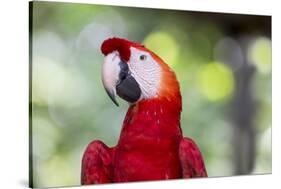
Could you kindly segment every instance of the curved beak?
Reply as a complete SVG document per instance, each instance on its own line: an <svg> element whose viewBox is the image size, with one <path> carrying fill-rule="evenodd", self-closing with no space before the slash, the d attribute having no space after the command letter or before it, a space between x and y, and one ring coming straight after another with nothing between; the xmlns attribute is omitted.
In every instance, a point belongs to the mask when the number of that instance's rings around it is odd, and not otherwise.
<svg viewBox="0 0 281 189"><path fill-rule="evenodd" d="M116 94L117 94L122 98L127 101L131 103L135 102L140 98L141 94L141 90L136 80L131 76L129 68L127 63L126 63L119 58L119 54L115 52L112 52L105 57L105 60L102 67L102 81L105 89L107 93L116 106L120 106L116 100Z"/></svg>

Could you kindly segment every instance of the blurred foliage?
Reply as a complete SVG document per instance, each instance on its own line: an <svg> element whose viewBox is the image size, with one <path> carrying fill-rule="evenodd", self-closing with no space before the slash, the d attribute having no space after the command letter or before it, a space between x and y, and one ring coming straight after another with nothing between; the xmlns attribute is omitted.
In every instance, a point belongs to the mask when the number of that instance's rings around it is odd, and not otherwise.
<svg viewBox="0 0 281 189"><path fill-rule="evenodd" d="M102 86L100 73L103 57L99 49L102 41L109 37L115 36L127 38L133 41L141 42L160 56L174 69L181 86L183 101L183 109L181 123L184 135L193 138L198 144L204 157L209 176L228 176L234 174L233 153L233 145L232 140L234 127L231 114L233 95L237 93L236 73L245 64L251 64L257 68L251 85L252 97L257 106L254 123L257 133L256 146L255 167L252 173L271 173L271 38L258 30L252 32L247 30L249 25L241 25L242 33L237 36L232 34L231 24L243 22L250 16L235 16L220 14L214 14L164 10L63 3L33 2L32 55L32 112L32 147L34 186L38 187L76 185L80 185L80 175L81 157L86 147L92 140L99 139L104 141L107 145L112 146L117 143L122 124L128 105L120 100L121 104L118 108L111 103ZM229 20L219 24L222 17Z"/></svg>

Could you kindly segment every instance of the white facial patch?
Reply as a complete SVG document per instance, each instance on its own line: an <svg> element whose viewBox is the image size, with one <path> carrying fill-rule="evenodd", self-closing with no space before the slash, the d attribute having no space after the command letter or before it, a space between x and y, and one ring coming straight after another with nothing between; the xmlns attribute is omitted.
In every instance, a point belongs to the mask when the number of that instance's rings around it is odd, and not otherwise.
<svg viewBox="0 0 281 189"><path fill-rule="evenodd" d="M159 86L161 73L161 69L160 65L156 62L148 52L142 51L137 49L137 48L132 47L130 48L131 52L131 56L128 65L131 72L132 77L133 76L140 86L142 92L142 96L141 97L146 99L156 97L157 95L158 90Z"/></svg>

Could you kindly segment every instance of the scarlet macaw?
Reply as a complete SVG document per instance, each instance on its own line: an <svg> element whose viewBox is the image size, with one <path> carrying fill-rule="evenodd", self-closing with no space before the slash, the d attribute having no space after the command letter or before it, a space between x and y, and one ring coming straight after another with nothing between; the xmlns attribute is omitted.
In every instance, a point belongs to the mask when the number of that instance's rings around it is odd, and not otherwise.
<svg viewBox="0 0 281 189"><path fill-rule="evenodd" d="M108 95L117 106L116 95L129 102L129 108L123 122L122 129L118 143L115 147L109 147L99 140L95 140L88 145L84 153L82 161L81 184L90 184L155 180L185 178L198 177L207 177L207 174L202 156L195 142L191 138L183 137L180 122L180 118L182 107L180 88L175 74L163 60L154 53L138 43L119 38L111 38L104 41L101 47L101 51L105 56L105 60L102 66L102 81Z"/></svg>

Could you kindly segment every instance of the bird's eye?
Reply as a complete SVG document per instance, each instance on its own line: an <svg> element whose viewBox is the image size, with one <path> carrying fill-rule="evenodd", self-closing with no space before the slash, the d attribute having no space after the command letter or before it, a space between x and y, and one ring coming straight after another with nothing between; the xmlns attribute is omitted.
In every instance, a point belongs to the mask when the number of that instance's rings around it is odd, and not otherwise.
<svg viewBox="0 0 281 189"><path fill-rule="evenodd" d="M141 55L140 58L140 60L144 61L144 59L145 61L147 57L146 56L146 55Z"/></svg>

